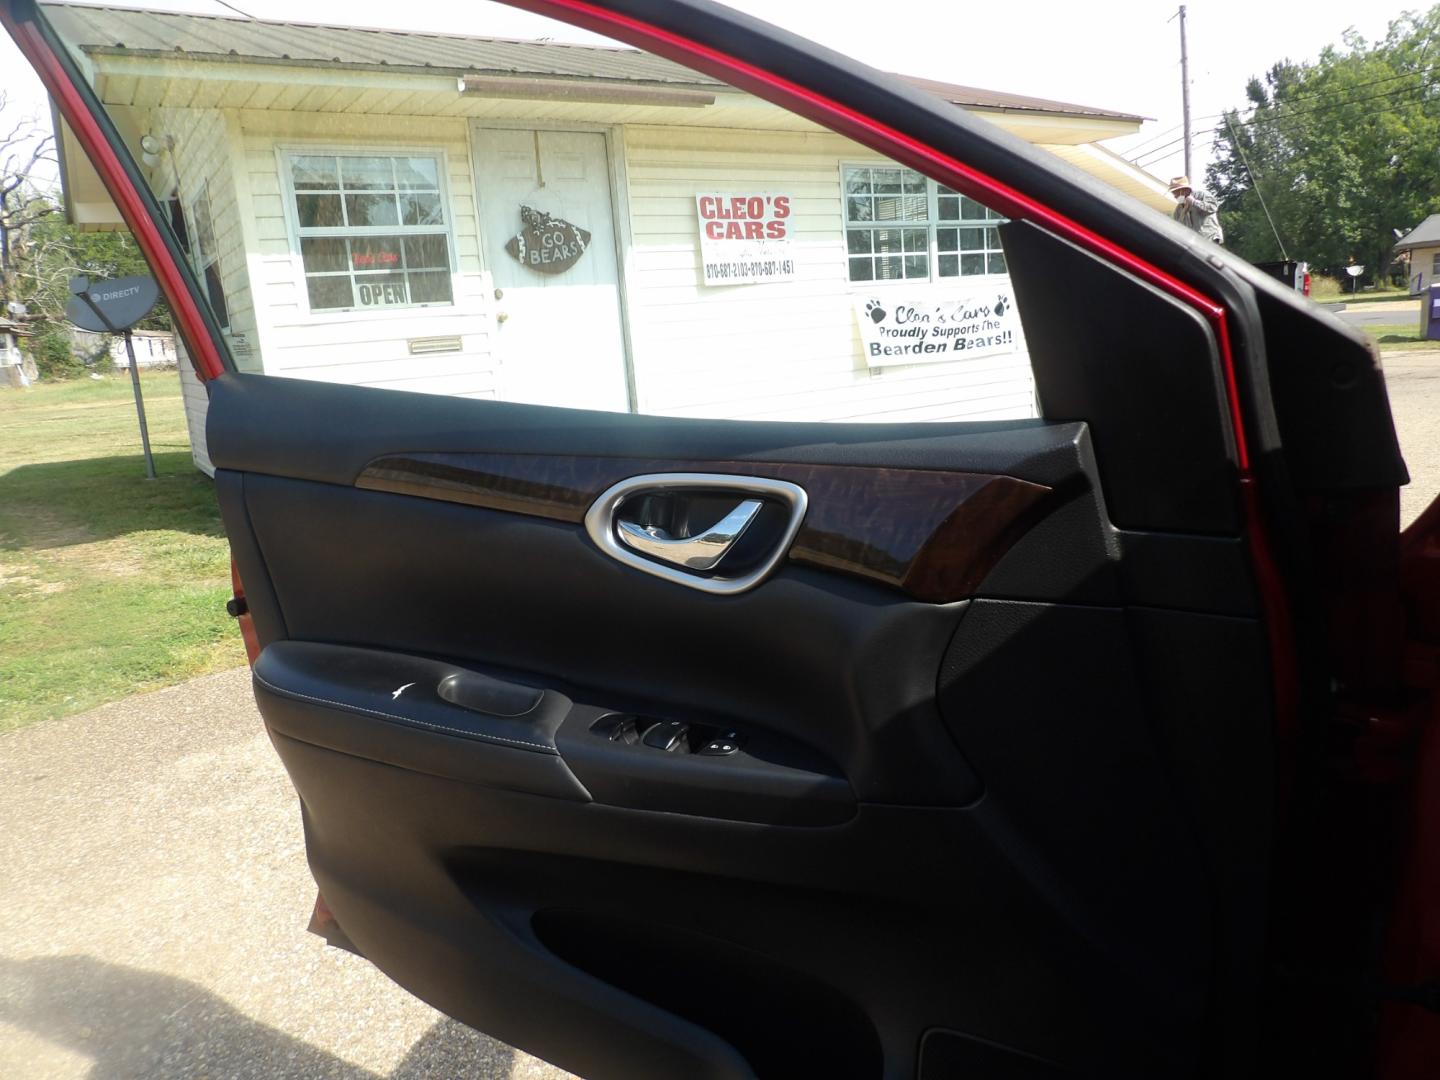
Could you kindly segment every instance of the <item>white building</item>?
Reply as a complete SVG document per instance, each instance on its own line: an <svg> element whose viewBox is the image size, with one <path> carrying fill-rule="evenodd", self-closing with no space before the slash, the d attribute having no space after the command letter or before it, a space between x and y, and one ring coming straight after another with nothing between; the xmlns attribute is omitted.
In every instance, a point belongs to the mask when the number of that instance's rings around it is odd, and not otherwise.
<svg viewBox="0 0 1440 1080"><path fill-rule="evenodd" d="M992 212L799 117L667 61L626 49L298 25L50 4L45 7L164 199L222 319L230 348L241 370L420 391L675 415L802 419L953 419L1034 416L1029 366L1020 339L960 359L878 357L866 346L867 320L920 298L1001 294L1009 287ZM1163 184L1098 144L1139 130L1141 117L918 80L914 81L1166 212L1172 204ZM117 216L68 132L61 132L68 208L76 223L107 227ZM780 232L763 248L758 280L739 285L734 237ZM203 392L183 363L196 463L205 468Z"/></svg>

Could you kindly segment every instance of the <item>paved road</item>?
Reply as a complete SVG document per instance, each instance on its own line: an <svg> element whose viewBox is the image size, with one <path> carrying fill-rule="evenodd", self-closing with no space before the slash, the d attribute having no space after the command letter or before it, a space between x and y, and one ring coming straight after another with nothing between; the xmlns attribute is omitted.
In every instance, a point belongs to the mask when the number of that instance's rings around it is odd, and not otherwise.
<svg viewBox="0 0 1440 1080"><path fill-rule="evenodd" d="M1336 313L1340 319L1358 327L1385 325L1418 325L1419 311L1418 300L1403 300L1353 304Z"/></svg>
<svg viewBox="0 0 1440 1080"><path fill-rule="evenodd" d="M221 1078L318 1077L346 1080L474 1076L492 1080L555 1080L566 1075L438 1015L351 954L326 947L302 929L315 891L306 868L295 796L261 728L243 669L0 737L0 1076L10 1080L85 1077ZM1407 523L1440 488L1440 356L1440 351L1392 353L1384 359L1401 440L1415 481L1401 496Z"/></svg>
<svg viewBox="0 0 1440 1080"><path fill-rule="evenodd" d="M240 669L0 737L0 1076L10 1080L45 1078L321 1078L360 1080L469 1077L556 1080L567 1075L441 1016L400 989L364 961L303 931L315 890L306 868L296 798L255 712L246 671Z"/></svg>

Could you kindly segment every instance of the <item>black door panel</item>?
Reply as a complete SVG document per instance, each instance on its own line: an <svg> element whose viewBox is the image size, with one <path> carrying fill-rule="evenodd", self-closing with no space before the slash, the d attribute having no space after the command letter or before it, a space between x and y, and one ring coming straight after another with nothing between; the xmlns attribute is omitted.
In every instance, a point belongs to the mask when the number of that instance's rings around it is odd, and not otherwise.
<svg viewBox="0 0 1440 1080"><path fill-rule="evenodd" d="M1195 769L1177 785L1176 745L1219 758L1218 728L1156 729L1129 611L1246 608L1224 540L1113 527L1084 424L774 425L606 416L227 376L211 398L211 444L223 509L266 650L255 671L261 709L304 803L311 862L331 910L359 949L405 985L454 1015L589 1076L793 1075L796 1023L836 1052L829 1075L913 1077L928 1032L933 1062L983 1046L1017 1068L1142 1076L1188 1074L1214 1008L1213 958L1226 927L1254 911L1255 880L1236 874L1219 890L1210 842L1223 827ZM791 558L759 586L735 596L710 595L621 566L592 543L582 522L587 500L616 477L668 463L810 483L817 508L837 472L879 486L870 517L807 517L812 551L851 535L824 559ZM528 719L455 704L438 688L464 673L550 699ZM926 549L984 569L947 578L948 603L918 600L907 572L874 567L923 562ZM1250 663L1213 701L1256 694L1264 663ZM955 511L1001 483L1038 499L994 499L969 521ZM683 752L660 748L670 728L687 728ZM1204 549L1197 585L1179 555ZM1224 972L1229 984L1255 980L1239 962ZM732 755L699 752L733 737Z"/></svg>

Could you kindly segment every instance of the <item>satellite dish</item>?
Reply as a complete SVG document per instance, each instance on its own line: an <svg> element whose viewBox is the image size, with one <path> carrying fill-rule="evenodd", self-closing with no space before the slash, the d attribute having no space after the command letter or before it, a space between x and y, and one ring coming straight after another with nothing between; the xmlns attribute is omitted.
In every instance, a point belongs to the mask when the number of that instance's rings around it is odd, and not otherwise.
<svg viewBox="0 0 1440 1080"><path fill-rule="evenodd" d="M1353 278L1356 278L1362 274L1365 269L1364 265L1351 265L1344 268L1346 273Z"/></svg>
<svg viewBox="0 0 1440 1080"><path fill-rule="evenodd" d="M70 289L75 294L66 304L66 317L79 328L96 332L117 332L127 329L145 317L158 300L159 294L157 283L150 276L138 275L109 280L90 280L82 276L70 279Z"/></svg>
<svg viewBox="0 0 1440 1080"><path fill-rule="evenodd" d="M16 316L22 316L28 313L28 309L27 305L19 301L8 301L6 306L9 314Z"/></svg>

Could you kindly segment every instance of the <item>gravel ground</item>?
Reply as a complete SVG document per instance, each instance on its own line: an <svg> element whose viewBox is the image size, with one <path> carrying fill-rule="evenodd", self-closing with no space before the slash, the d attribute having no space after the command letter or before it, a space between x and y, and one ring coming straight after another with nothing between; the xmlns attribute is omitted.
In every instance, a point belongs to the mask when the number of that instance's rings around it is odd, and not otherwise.
<svg viewBox="0 0 1440 1080"><path fill-rule="evenodd" d="M304 931L315 890L306 866L296 799L254 708L246 670L239 669L0 737L0 1076L10 1080L38 1078L390 1078L468 1077L558 1080L568 1075L442 1016L392 983L366 962Z"/></svg>
<svg viewBox="0 0 1440 1080"><path fill-rule="evenodd" d="M58 1077L375 1078L469 1077L562 1080L566 1074L441 1016L393 984L369 964L303 931L315 890L305 864L298 809L288 781L263 732L243 669L0 736L0 1078ZM1408 524L1440 489L1440 355L1439 351L1392 353L1384 358L1392 405L1413 481L1402 493L1402 519Z"/></svg>

